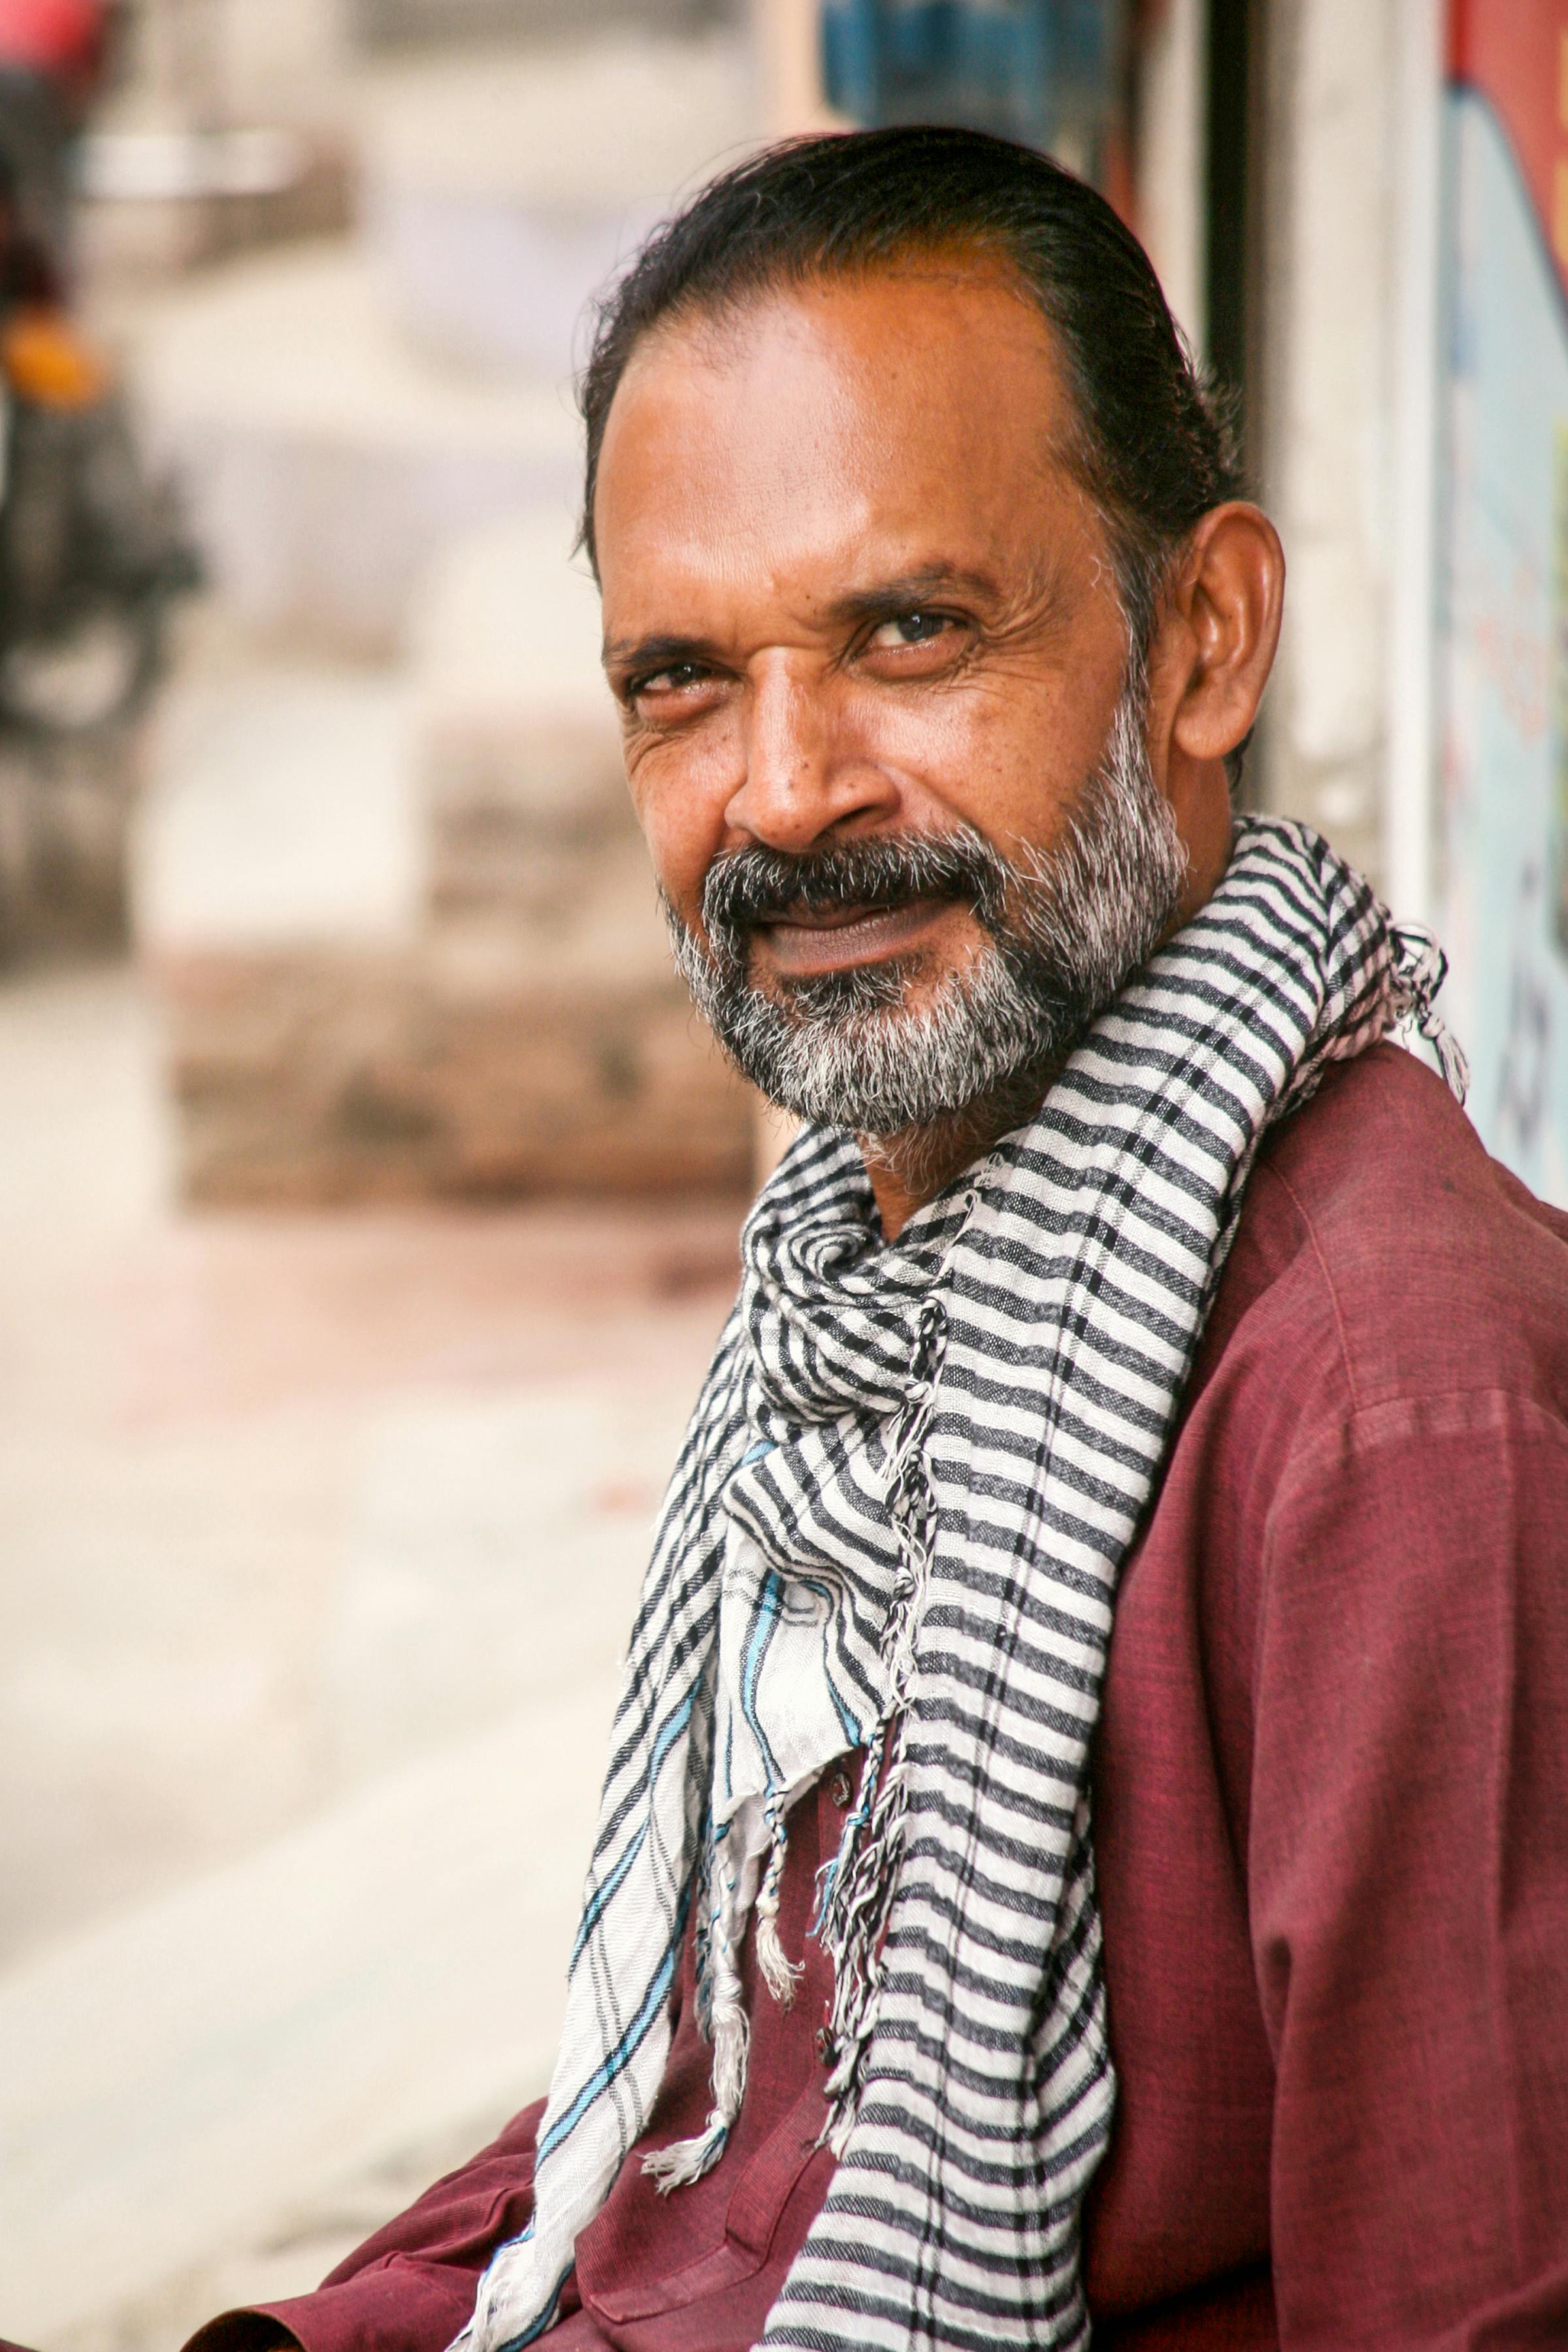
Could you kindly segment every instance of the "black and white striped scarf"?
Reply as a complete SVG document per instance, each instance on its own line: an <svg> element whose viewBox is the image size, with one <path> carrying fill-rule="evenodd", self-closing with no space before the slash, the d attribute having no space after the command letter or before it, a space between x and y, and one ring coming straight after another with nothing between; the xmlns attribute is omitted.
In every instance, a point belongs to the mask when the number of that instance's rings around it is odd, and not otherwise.
<svg viewBox="0 0 1568 2352"><path fill-rule="evenodd" d="M691 1905L699 1906L700 2002L714 2044L714 2111L706 2133L650 2162L671 2187L717 2158L744 2090L747 2032L737 1963L750 1918L765 1981L787 2000L792 1973L774 1920L790 1806L836 1756L866 1748L861 1796L826 1881L818 1929L837 1967L830 2095L838 2168L763 2337L777 2348L1069 2347L1088 2341L1078 2253L1082 2195L1108 2142L1113 2108L1087 1781L1119 1570L1152 1499L1260 1138L1324 1073L1413 1014L1457 1066L1430 1010L1442 960L1419 933L1396 933L1366 884L1303 827L1248 819L1215 896L1098 1018L1034 1118L883 1245L858 1147L841 1130L807 1130L768 1185L745 1231L743 1281L674 1475L631 1643L558 2060L538 2142L534 2220L487 2271L462 2352L530 2344L551 2326L577 2240L650 2120L668 2049L670 1994Z"/></svg>

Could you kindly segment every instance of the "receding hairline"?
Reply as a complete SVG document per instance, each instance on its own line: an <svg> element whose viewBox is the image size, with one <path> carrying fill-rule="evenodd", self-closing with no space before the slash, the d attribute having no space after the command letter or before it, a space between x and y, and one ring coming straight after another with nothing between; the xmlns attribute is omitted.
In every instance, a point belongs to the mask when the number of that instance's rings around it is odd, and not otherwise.
<svg viewBox="0 0 1568 2352"><path fill-rule="evenodd" d="M1083 413L1083 395L1065 338L1049 314L1039 289L998 236L980 234L911 237L882 252L782 259L717 287L695 287L682 293L644 328L627 351L602 421L591 487L596 503L599 459L620 393L644 359L684 341L700 350L707 330L714 336L713 361L722 364L717 345L751 313L840 286L890 279L1004 293L1027 312L1062 403L1060 417L1043 446L1047 458L1062 466L1096 505L1090 432ZM584 539L596 572L591 509Z"/></svg>

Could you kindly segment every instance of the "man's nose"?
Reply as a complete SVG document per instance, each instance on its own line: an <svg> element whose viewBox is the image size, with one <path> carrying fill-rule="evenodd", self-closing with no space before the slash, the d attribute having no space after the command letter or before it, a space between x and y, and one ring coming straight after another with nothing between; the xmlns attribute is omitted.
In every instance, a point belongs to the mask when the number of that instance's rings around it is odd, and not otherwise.
<svg viewBox="0 0 1568 2352"><path fill-rule="evenodd" d="M784 656L760 662L753 671L747 699L744 777L725 810L731 827L768 846L795 853L805 851L827 832L859 815L887 815L897 803L897 788L845 726L832 677Z"/></svg>

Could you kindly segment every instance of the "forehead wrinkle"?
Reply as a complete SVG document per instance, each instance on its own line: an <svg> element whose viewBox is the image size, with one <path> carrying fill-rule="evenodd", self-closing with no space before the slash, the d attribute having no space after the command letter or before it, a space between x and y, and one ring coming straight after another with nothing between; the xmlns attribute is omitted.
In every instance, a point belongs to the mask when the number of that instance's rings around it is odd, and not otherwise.
<svg viewBox="0 0 1568 2352"><path fill-rule="evenodd" d="M972 247L946 247L822 268L799 274L777 273L759 284L744 285L678 304L650 325L629 353L605 422L605 439L625 388L663 358L679 358L721 376L742 370L750 357L748 325L768 321L789 330L793 320L801 341L820 345L827 340L812 328L810 299L881 281L1004 294L1026 315L1039 360L1055 396L1053 416L1042 398L1035 433L1026 437L1034 470L1059 473L1081 489L1089 478L1079 397L1053 327L1028 282L1007 257L978 245ZM831 337L835 357L845 366L884 382L909 353L895 352L884 327L877 351L856 351L852 337ZM593 489L597 507L601 468L595 465ZM943 252L952 256L950 267L940 266Z"/></svg>

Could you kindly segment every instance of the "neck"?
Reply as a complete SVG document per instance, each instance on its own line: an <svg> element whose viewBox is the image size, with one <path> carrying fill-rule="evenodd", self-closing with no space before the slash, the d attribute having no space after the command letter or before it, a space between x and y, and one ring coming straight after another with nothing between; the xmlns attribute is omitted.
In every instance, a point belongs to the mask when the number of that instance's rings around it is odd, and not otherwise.
<svg viewBox="0 0 1568 2352"><path fill-rule="evenodd" d="M888 1136L861 1135L858 1139L885 1239L893 1241L913 1215L940 1195L969 1166L984 1156L1001 1138L1033 1115L1058 1073L1056 1067L1023 1077L944 1118Z"/></svg>

